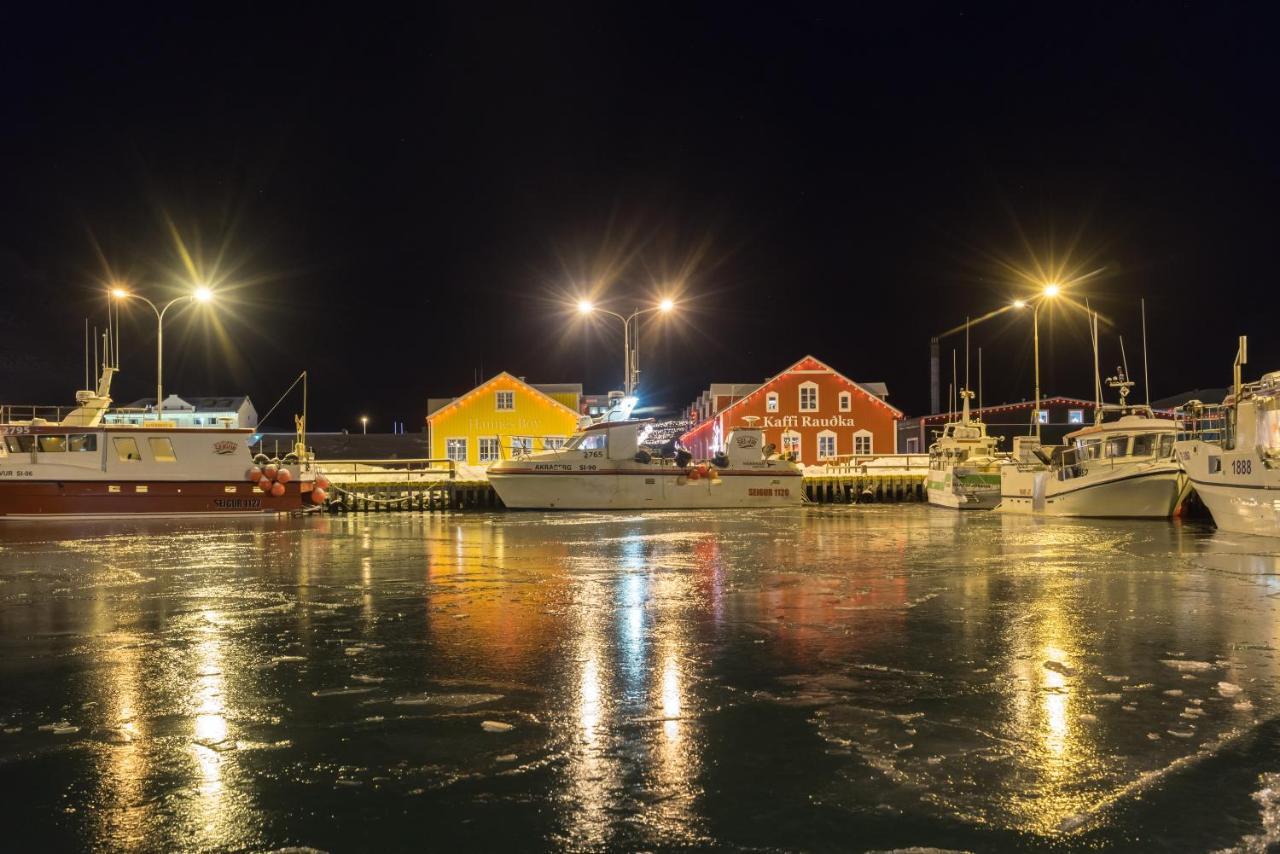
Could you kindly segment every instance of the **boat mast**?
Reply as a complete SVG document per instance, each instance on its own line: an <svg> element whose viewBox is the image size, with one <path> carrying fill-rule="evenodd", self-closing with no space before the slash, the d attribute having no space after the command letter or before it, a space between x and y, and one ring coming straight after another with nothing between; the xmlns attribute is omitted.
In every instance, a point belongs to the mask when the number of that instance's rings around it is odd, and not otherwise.
<svg viewBox="0 0 1280 854"><path fill-rule="evenodd" d="M1144 381L1144 386L1146 405L1149 411L1150 405L1149 368L1148 359L1147 338L1145 318L1145 297L1141 301L1142 332L1143 338Z"/></svg>

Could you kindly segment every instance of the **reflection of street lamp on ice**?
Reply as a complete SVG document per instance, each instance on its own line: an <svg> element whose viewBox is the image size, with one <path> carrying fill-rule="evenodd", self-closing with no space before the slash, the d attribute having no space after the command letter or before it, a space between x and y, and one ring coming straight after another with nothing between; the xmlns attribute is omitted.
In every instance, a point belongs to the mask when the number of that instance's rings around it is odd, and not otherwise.
<svg viewBox="0 0 1280 854"><path fill-rule="evenodd" d="M1040 403L1041 396L1039 358L1038 312L1041 302L1057 297L1061 292L1061 287L1055 283L1046 283L1040 296L1030 301L1033 311L1033 341L1035 384L1035 400L1033 415L1037 442L1041 441L1041 426ZM1017 308L1023 308L1028 305L1028 301L1019 299L1014 301L1013 306Z"/></svg>
<svg viewBox="0 0 1280 854"><path fill-rule="evenodd" d="M176 304L189 301L203 304L212 301L213 291L205 285L196 286L193 293L175 298L161 308L147 298L129 291L122 287L113 287L109 293L114 300L139 299L153 309L157 318L157 388L155 409L156 421L162 420L163 396L162 375L163 361L163 318L169 308Z"/></svg>
<svg viewBox="0 0 1280 854"><path fill-rule="evenodd" d="M361 415L360 420L362 427L362 434L367 434L367 430L368 416Z"/></svg>
<svg viewBox="0 0 1280 854"><path fill-rule="evenodd" d="M657 305L644 309L637 309L629 317L610 310L597 307L588 299L582 298L577 303L577 311L585 316L597 311L618 319L623 323L624 339L624 396L629 399L634 397L637 376L639 372L638 363L638 350L639 336L638 319L641 315L653 312L669 313L676 307L672 298L664 298ZM633 339L632 334L633 321L636 325Z"/></svg>

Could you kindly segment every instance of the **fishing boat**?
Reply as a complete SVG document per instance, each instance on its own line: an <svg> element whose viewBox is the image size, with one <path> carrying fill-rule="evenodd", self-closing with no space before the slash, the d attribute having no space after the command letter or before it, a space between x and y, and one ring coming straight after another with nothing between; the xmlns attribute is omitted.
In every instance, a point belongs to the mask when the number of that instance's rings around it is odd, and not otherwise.
<svg viewBox="0 0 1280 854"><path fill-rule="evenodd" d="M796 463L779 458L764 443L763 430L750 424L730 431L723 450L708 461L695 463L688 451L678 450L670 457L651 454L640 446L654 421L646 419L593 423L581 429L561 449L502 460L488 468L488 479L506 507L516 509L630 510L637 509L696 509L791 506L803 502L802 471Z"/></svg>
<svg viewBox="0 0 1280 854"><path fill-rule="evenodd" d="M70 411L52 407L0 407L0 520L23 520L255 515L299 510L323 501L326 482L305 459L305 445L282 461L255 460L249 447L253 429L229 427L180 427L158 420L136 425L104 424L103 417L111 405L110 386L117 367L104 364L95 388L80 391Z"/></svg>
<svg viewBox="0 0 1280 854"><path fill-rule="evenodd" d="M1232 392L1220 405L1190 401L1178 410L1180 428L1175 445L1176 457L1219 529L1236 533L1280 536L1280 371L1270 372L1254 383L1242 384L1241 371L1247 360L1247 339L1240 337Z"/></svg>
<svg viewBox="0 0 1280 854"><path fill-rule="evenodd" d="M970 417L970 401L975 395L968 388L960 391L962 406L960 420L945 423L941 436L929 447L929 466L926 484L927 497L930 504L955 509L991 509L1000 503L1000 473L1002 466L1011 462L1011 458L999 452L997 448L1000 437L988 436L985 423Z"/></svg>
<svg viewBox="0 0 1280 854"><path fill-rule="evenodd" d="M1065 435L1066 445L1035 448L1033 462L1017 462L1000 469L1001 501L996 509L1003 513L1084 517L1170 518L1184 494L1185 478L1173 454L1176 425L1172 419L1156 417L1149 406L1128 405L1125 398L1133 385L1122 369L1107 383L1119 391L1120 403L1097 408L1095 424Z"/></svg>

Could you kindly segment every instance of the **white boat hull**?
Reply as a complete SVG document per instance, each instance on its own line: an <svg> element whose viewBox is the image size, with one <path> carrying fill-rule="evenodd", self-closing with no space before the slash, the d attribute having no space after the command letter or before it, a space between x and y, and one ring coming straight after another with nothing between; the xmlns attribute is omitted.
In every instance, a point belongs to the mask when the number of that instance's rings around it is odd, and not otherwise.
<svg viewBox="0 0 1280 854"><path fill-rule="evenodd" d="M579 472L501 472L490 470L489 481L507 508L517 509L611 510L662 509L697 509L794 506L803 502L802 478L799 474L766 472L721 472L718 477L691 479L677 472L613 471Z"/></svg>
<svg viewBox="0 0 1280 854"><path fill-rule="evenodd" d="M1057 480L1052 470L1006 471L1002 478L1001 502L996 510L1005 513L1068 517L1123 518L1167 518L1172 516L1182 495L1184 478L1177 466L1170 462L1156 465L1122 466L1063 481Z"/></svg>
<svg viewBox="0 0 1280 854"><path fill-rule="evenodd" d="M1237 533L1280 537L1280 468L1268 468L1252 449L1227 450L1199 440L1179 441L1176 447L1177 454L1194 488L1213 518L1215 525L1222 530Z"/></svg>

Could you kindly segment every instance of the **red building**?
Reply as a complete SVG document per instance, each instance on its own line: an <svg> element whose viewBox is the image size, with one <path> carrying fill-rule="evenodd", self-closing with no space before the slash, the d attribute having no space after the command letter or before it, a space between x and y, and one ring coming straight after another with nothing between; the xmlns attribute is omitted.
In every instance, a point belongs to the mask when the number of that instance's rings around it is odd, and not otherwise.
<svg viewBox="0 0 1280 854"><path fill-rule="evenodd" d="M773 443L780 452L795 452L802 463L809 464L852 455L889 454L896 452L896 423L904 414L885 402L872 386L854 382L811 356L807 356L779 374L714 412L683 435L680 440L697 457L708 457L722 448L724 437L736 426L746 426L745 417L756 416L759 420L752 423L764 428L766 443Z"/></svg>

